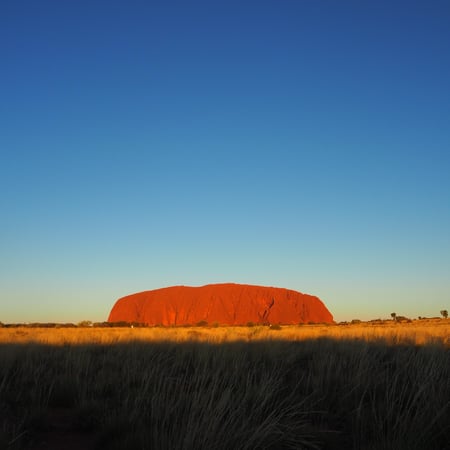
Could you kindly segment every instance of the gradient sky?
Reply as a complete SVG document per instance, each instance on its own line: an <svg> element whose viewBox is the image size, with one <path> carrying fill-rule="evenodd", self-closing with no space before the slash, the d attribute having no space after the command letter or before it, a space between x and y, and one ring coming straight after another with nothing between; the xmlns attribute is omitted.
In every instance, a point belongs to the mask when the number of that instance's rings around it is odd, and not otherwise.
<svg viewBox="0 0 450 450"><path fill-rule="evenodd" d="M51 322L104 321L116 299L130 293L173 285L200 285L218 282L236 282L284 287L320 296L337 320L389 318L391 312L411 317L439 315L440 309L450 309L450 7L449 1L323 1L317 0L229 1L16 1L0 3L0 322Z"/></svg>

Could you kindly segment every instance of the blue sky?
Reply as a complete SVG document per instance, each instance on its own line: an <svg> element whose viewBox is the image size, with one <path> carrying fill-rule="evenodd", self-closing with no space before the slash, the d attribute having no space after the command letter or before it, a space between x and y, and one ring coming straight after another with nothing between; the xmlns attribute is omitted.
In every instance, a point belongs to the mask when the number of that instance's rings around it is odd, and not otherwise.
<svg viewBox="0 0 450 450"><path fill-rule="evenodd" d="M320 296L337 320L388 318L393 311L406 316L434 316L450 306L450 4L446 1L222 1L188 2L48 1L3 1L0 6L0 214L0 322L105 320L116 299L130 293L172 285L200 285L218 282L237 282L284 287Z"/></svg>

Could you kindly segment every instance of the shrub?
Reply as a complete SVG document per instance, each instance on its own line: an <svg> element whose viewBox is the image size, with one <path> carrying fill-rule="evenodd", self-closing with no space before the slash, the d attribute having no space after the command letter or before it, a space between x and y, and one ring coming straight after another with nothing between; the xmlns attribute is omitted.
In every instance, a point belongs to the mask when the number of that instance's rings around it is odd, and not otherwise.
<svg viewBox="0 0 450 450"><path fill-rule="evenodd" d="M404 316L396 316L396 319L395 317L396 322L406 322L410 323L411 321L410 319Z"/></svg>

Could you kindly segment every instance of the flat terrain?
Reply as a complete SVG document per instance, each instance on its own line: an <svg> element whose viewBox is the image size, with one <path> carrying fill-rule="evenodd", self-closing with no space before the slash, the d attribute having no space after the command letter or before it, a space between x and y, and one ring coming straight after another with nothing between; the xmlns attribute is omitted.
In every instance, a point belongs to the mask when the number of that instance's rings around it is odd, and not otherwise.
<svg viewBox="0 0 450 450"><path fill-rule="evenodd" d="M136 340L151 342L167 341L172 342L197 342L218 343L242 341L276 340L293 341L323 337L338 339L357 339L367 341L385 340L390 343L414 343L419 345L427 343L439 342L450 346L450 319L429 319L427 320L418 320L408 323L397 323L393 321L386 321L382 324L366 322L358 324L328 325L317 324L313 325L283 326L278 329L272 329L268 326L210 327L160 327L138 328L125 327L109 328L32 328L24 327L0 328L0 343L25 343L32 342L46 344L106 344L123 343Z"/></svg>
<svg viewBox="0 0 450 450"><path fill-rule="evenodd" d="M405 323L334 325L312 325L279 327L105 328L0 328L0 449L17 450L145 450L295 450L307 449L316 450L441 450L450 448L450 320L431 320Z"/></svg>

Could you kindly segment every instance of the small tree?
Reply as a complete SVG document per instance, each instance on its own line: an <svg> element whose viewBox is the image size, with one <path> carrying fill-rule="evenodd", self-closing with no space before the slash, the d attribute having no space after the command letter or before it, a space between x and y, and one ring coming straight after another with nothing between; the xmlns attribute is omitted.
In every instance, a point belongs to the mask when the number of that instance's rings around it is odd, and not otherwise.
<svg viewBox="0 0 450 450"><path fill-rule="evenodd" d="M443 318L447 319L448 317L448 311L446 310L441 310L440 313L443 317Z"/></svg>
<svg viewBox="0 0 450 450"><path fill-rule="evenodd" d="M392 311L391 316L394 321L396 320L396 316L397 316L395 312L393 312Z"/></svg>

